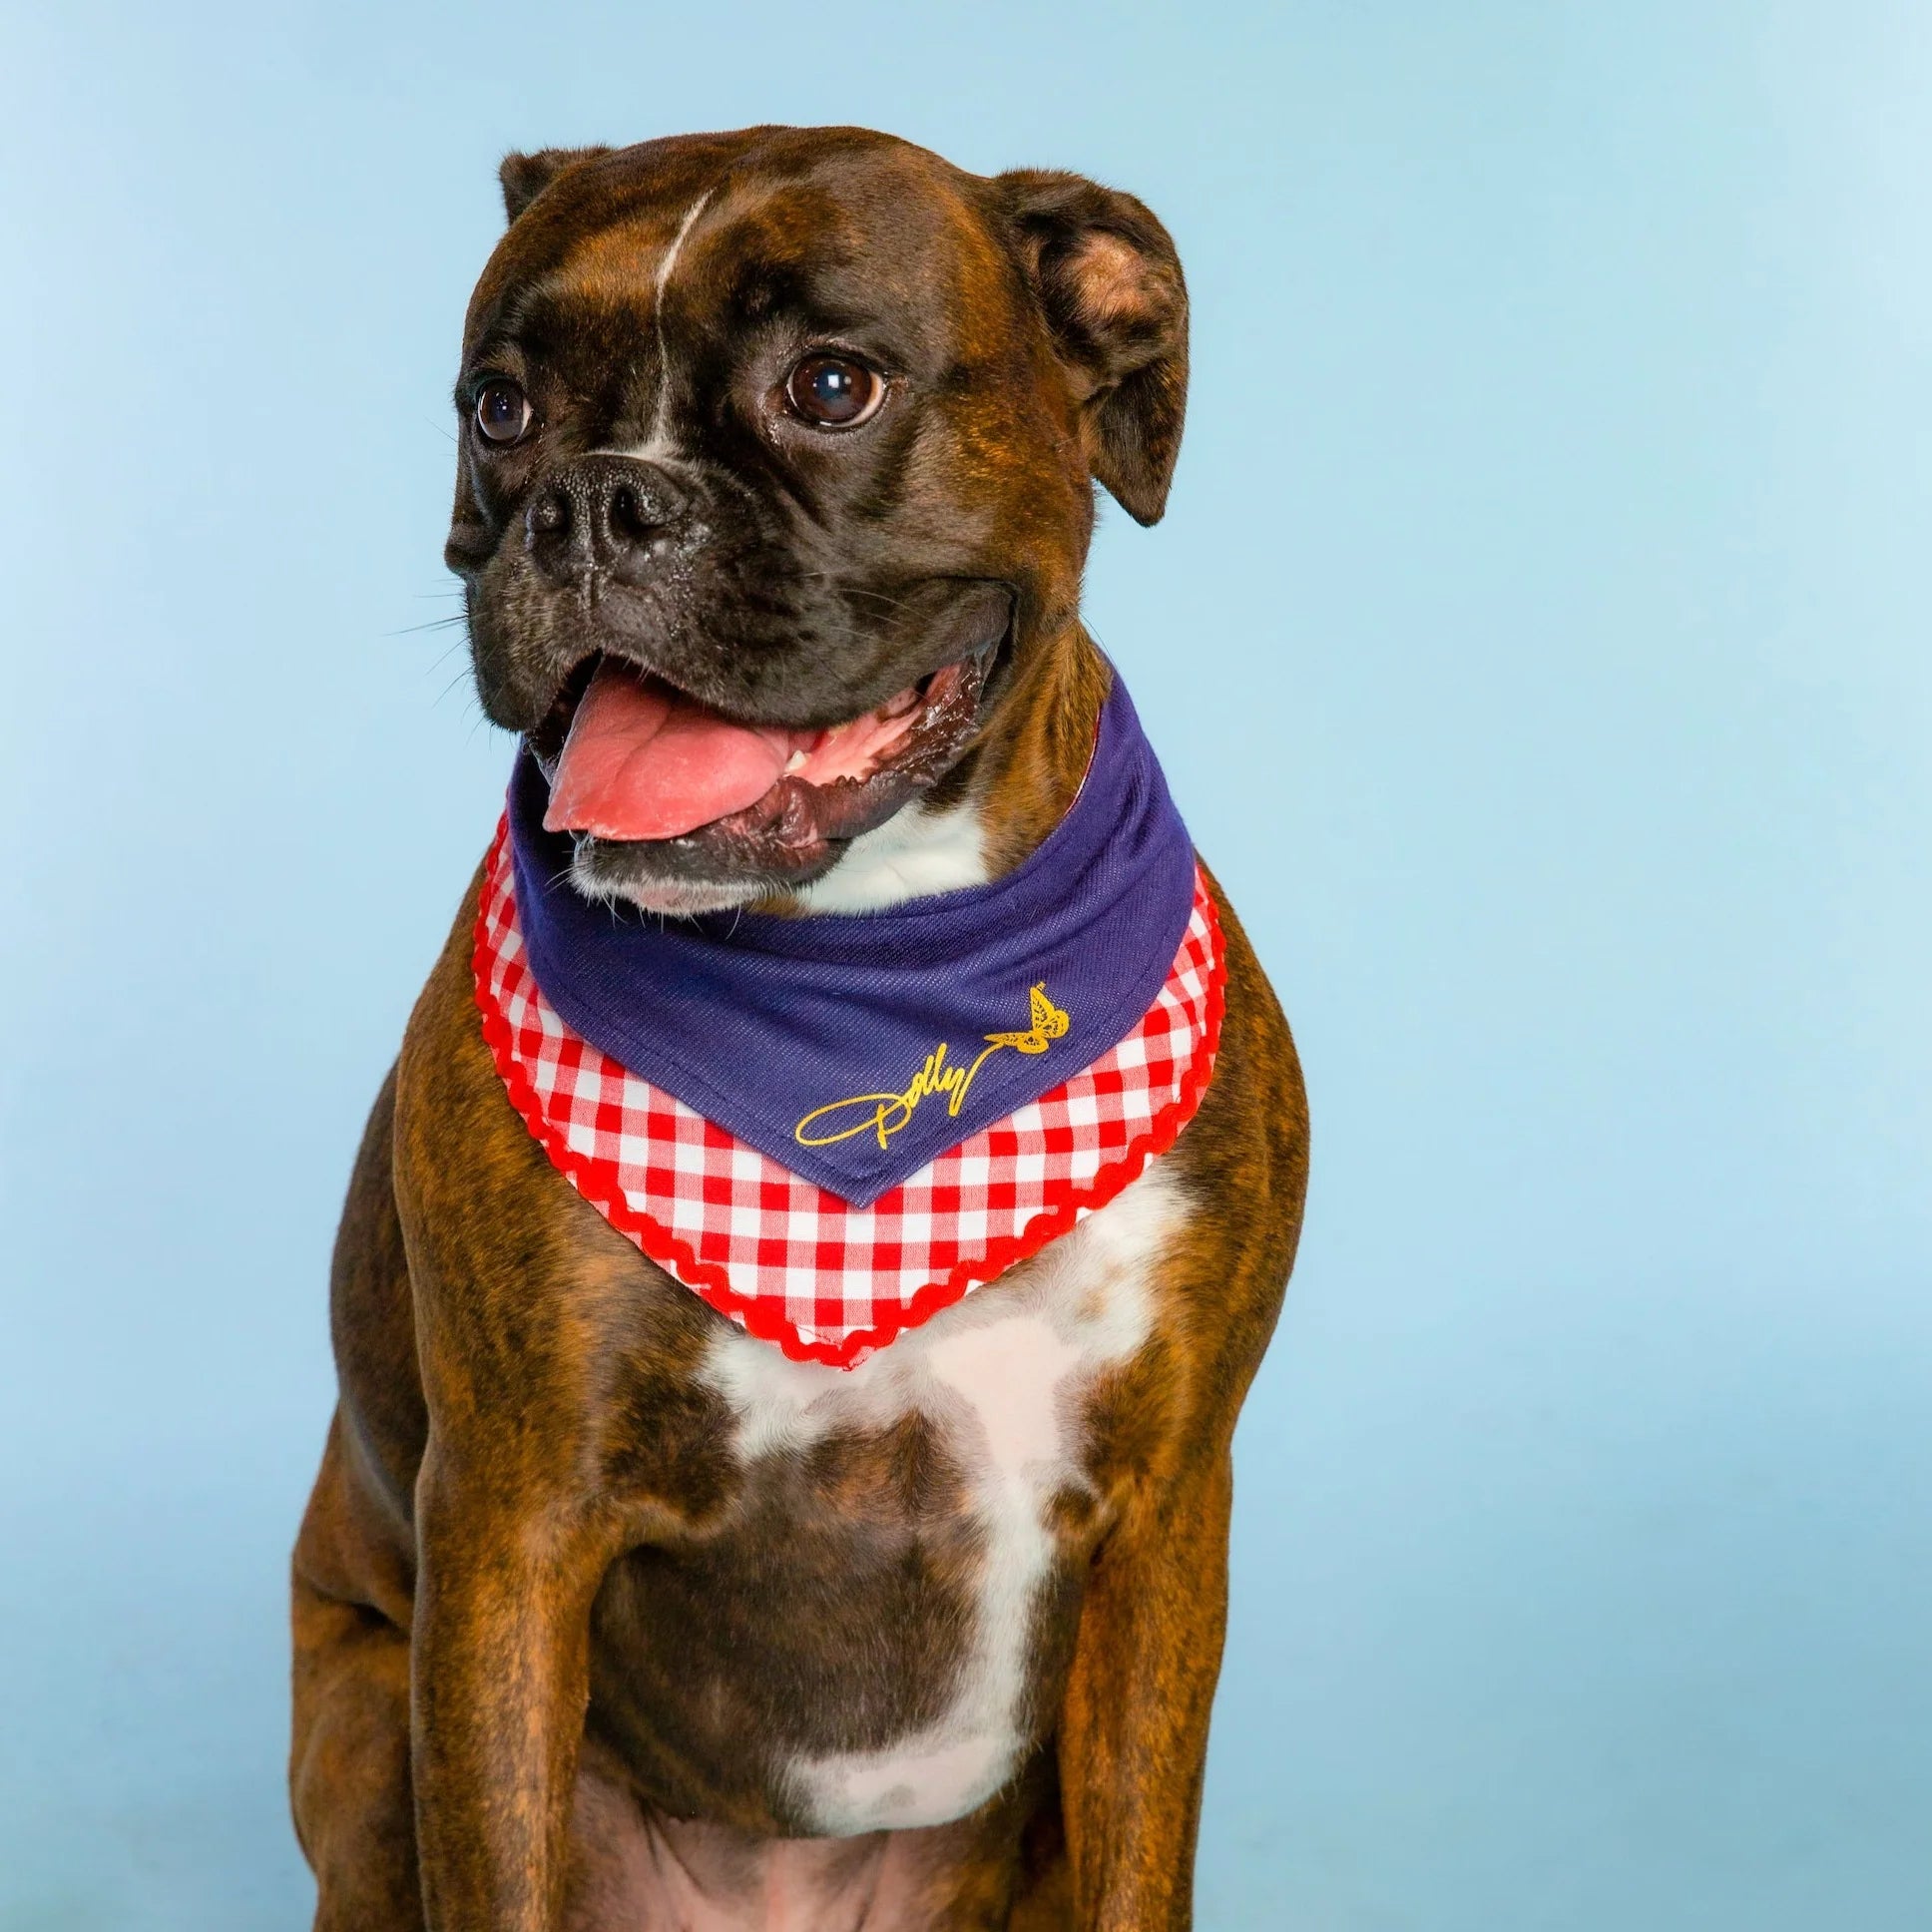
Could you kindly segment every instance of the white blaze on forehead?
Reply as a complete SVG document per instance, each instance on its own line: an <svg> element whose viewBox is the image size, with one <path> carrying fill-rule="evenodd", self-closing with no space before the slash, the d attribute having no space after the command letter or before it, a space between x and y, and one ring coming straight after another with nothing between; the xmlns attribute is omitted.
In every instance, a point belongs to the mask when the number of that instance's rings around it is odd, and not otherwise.
<svg viewBox="0 0 1932 1932"><path fill-rule="evenodd" d="M707 190L686 210L652 276L653 325L659 353L659 382L650 431L644 443L628 446L609 446L590 453L661 461L679 454L669 432L669 413L673 385L671 360L664 315L665 296L682 252L697 222L716 193L716 188Z"/></svg>
<svg viewBox="0 0 1932 1932"><path fill-rule="evenodd" d="M1152 1330L1152 1272L1171 1245L1187 1211L1179 1189L1158 1160L1135 1185L1038 1255L847 1371L786 1359L776 1348L733 1329L714 1345L703 1372L728 1399L737 1418L736 1449L745 1460L800 1449L834 1431L879 1431L909 1412L927 1416L961 1470L985 1548L970 1632L955 1671L953 1703L936 1722L878 1749L794 1760L787 1773L808 1828L831 1835L939 1824L977 1809L1018 1770L1029 1732L1028 1682L1034 1603L1057 1555L1045 1512L1056 1494L1085 1487L1084 1397L1095 1376L1137 1354Z"/></svg>
<svg viewBox="0 0 1932 1932"><path fill-rule="evenodd" d="M652 431L643 455L669 453L668 424L672 374L664 316L664 298L680 255L688 238L715 191L707 190L688 210L654 276L654 318L660 357L660 384Z"/></svg>
<svg viewBox="0 0 1932 1932"><path fill-rule="evenodd" d="M680 253L697 220L717 190L711 188L698 198L687 211L654 276L654 293L660 302L674 270Z"/></svg>

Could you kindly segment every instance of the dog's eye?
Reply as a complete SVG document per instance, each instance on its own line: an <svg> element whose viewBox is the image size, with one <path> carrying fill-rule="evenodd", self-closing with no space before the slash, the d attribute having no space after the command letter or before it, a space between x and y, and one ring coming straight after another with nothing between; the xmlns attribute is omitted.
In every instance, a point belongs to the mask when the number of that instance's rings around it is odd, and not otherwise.
<svg viewBox="0 0 1932 1932"><path fill-rule="evenodd" d="M475 414L478 429L488 442L505 446L520 439L528 428L532 413L530 403L522 390L513 383L499 380L488 383L478 392Z"/></svg>
<svg viewBox="0 0 1932 1932"><path fill-rule="evenodd" d="M886 393L885 381L867 365L847 356L822 353L806 357L792 369L785 386L786 398L795 413L815 426L842 429L858 425L875 413Z"/></svg>

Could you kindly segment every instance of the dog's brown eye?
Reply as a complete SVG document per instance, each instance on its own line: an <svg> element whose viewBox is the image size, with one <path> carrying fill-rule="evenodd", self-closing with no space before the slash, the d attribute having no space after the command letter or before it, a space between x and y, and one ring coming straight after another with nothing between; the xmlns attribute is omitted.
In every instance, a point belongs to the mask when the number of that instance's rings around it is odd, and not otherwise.
<svg viewBox="0 0 1932 1932"><path fill-rule="evenodd" d="M883 401L886 384L874 370L852 358L829 354L815 354L796 364L786 383L786 398L797 415L819 427L849 428L868 419Z"/></svg>
<svg viewBox="0 0 1932 1932"><path fill-rule="evenodd" d="M532 412L528 399L520 388L508 381L494 381L485 385L478 394L475 411L477 426L486 440L494 444L505 445L517 441L528 428Z"/></svg>

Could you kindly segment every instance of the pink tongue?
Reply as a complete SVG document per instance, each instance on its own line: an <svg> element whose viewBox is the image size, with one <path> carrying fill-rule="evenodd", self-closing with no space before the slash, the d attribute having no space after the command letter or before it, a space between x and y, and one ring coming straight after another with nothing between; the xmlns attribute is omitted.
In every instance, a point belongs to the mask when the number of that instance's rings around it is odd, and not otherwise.
<svg viewBox="0 0 1932 1932"><path fill-rule="evenodd" d="M555 773L544 826L551 831L577 830L618 841L673 838L756 802L778 778L794 747L795 735L785 729L736 724L668 687L606 659L578 707Z"/></svg>

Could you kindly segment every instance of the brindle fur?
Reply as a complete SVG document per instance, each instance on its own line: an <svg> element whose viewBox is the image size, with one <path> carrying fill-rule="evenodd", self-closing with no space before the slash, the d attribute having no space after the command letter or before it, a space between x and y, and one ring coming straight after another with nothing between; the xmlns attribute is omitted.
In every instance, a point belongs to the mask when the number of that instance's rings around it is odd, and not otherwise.
<svg viewBox="0 0 1932 1932"><path fill-rule="evenodd" d="M830 1435L806 1454L739 1460L724 1400L698 1372L724 1320L645 1258L569 1188L513 1113L477 1024L471 970L474 883L415 1011L358 1153L335 1253L330 1310L342 1393L294 1556L293 1810L317 1882L320 1932L637 1932L640 1872L725 1885L766 1858L898 1925L1110 1932L1187 1927L1208 1715L1222 1645L1233 1422L1273 1324L1294 1250L1305 1179L1306 1120L1294 1050L1274 998L1226 902L1227 1011L1215 1076L1199 1114L1164 1163L1192 1211L1152 1274L1152 1337L1091 1394L1081 1487L1054 1502L1055 1569L1036 1606L1029 1670L1038 1740L1020 1774L976 1812L949 1825L799 1845L772 1768L789 1752L885 1744L934 1714L980 1556L948 1447L921 1416ZM1002 692L939 795L976 800L995 871L1017 863L1058 819L1078 786L1109 675L1066 604L1031 593ZM1157 515L1180 423L1172 394L1136 403L1146 434L1092 424L1122 378L1080 380L1034 358L1043 419L1071 432L1109 484ZM743 147L733 136L676 148L674 200ZM1040 578L1077 585L1085 519L1052 525ZM505 166L511 213L535 201L565 163L539 156ZM611 289L623 285L623 253L593 224L581 249ZM1061 201L1105 192L1047 176ZM963 273L1005 274L969 251Z"/></svg>

